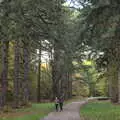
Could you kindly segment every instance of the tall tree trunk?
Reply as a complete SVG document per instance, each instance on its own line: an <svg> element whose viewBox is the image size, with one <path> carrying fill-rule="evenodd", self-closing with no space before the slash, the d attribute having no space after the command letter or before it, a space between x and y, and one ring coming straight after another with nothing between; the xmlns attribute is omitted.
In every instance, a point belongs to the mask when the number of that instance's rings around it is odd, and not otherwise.
<svg viewBox="0 0 120 120"><path fill-rule="evenodd" d="M69 90L69 97L72 98L72 76L70 76L69 85L70 83L69 87L70 85Z"/></svg>
<svg viewBox="0 0 120 120"><path fill-rule="evenodd" d="M120 103L120 19L119 17L119 21L117 26L116 33L115 37L118 38L116 40L116 44L115 48L117 49L117 54L116 54L118 66L118 87L117 85L118 89L118 103Z"/></svg>
<svg viewBox="0 0 120 120"><path fill-rule="evenodd" d="M65 77L64 81L65 85L64 90L65 99L68 99L68 75L66 71L65 74L64 79Z"/></svg>
<svg viewBox="0 0 120 120"><path fill-rule="evenodd" d="M2 66L1 81L1 87L0 102L0 109L2 109L6 103L7 94L8 86L8 53L9 45L9 41L2 41L2 48L1 46L2 54Z"/></svg>
<svg viewBox="0 0 120 120"><path fill-rule="evenodd" d="M19 45L20 42L16 40L15 42L14 49L15 53L14 64L14 107L19 107L20 101L20 43Z"/></svg>
<svg viewBox="0 0 120 120"><path fill-rule="evenodd" d="M70 76L69 71L67 76L68 78L68 98L71 98L71 89L70 80Z"/></svg>
<svg viewBox="0 0 120 120"><path fill-rule="evenodd" d="M109 74L109 91L110 93L109 94L111 98L111 102L115 103L118 102L118 75L117 66L114 62L112 63L111 63L109 67L109 72L108 70Z"/></svg>
<svg viewBox="0 0 120 120"><path fill-rule="evenodd" d="M41 100L41 45L39 51L39 55L38 68L38 76L37 89L37 101L40 102Z"/></svg>
<svg viewBox="0 0 120 120"><path fill-rule="evenodd" d="M73 69L72 64L72 60L70 60L70 62L69 66L70 64L69 69L69 97L72 98L72 77Z"/></svg>
<svg viewBox="0 0 120 120"><path fill-rule="evenodd" d="M60 62L59 64L60 58L60 51L56 45L54 47L54 60L52 62L52 81L53 79L52 84L53 95L53 99L57 96L59 96L60 86L59 87L59 82L61 77L60 70Z"/></svg>
<svg viewBox="0 0 120 120"><path fill-rule="evenodd" d="M118 103L120 103L120 68L118 68Z"/></svg>
<svg viewBox="0 0 120 120"><path fill-rule="evenodd" d="M30 63L29 56L30 58L29 49L29 43L25 41L23 43L23 54L24 64L23 62L24 66L24 71L23 84L22 82L23 88L23 102L25 105L28 104L30 96L30 92L29 89L30 91L29 86L29 61Z"/></svg>

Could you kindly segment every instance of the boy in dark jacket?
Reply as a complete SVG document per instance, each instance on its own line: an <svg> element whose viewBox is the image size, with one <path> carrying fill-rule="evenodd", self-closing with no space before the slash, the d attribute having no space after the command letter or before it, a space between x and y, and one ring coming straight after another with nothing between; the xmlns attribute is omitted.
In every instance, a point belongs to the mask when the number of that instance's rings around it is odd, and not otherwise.
<svg viewBox="0 0 120 120"><path fill-rule="evenodd" d="M59 101L60 111L63 111L63 105L64 99L62 95L59 99Z"/></svg>

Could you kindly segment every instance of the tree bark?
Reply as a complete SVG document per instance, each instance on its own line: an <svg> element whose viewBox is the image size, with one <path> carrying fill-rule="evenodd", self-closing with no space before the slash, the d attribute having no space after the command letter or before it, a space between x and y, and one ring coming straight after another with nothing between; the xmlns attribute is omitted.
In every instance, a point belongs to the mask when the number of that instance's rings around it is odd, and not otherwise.
<svg viewBox="0 0 120 120"><path fill-rule="evenodd" d="M8 87L8 53L9 45L9 41L2 41L2 48L1 46L2 54L2 66L1 81L1 87L0 102L0 109L2 109L6 104L7 93Z"/></svg>
<svg viewBox="0 0 120 120"><path fill-rule="evenodd" d="M60 61L59 63L60 59L60 51L56 45L54 47L54 60L52 62L52 81L53 79L52 84L53 95L53 99L57 96L59 96L60 87L59 82L61 78L60 69Z"/></svg>
<svg viewBox="0 0 120 120"><path fill-rule="evenodd" d="M120 68L118 68L118 103L120 103Z"/></svg>
<svg viewBox="0 0 120 120"><path fill-rule="evenodd" d="M20 42L16 40L15 42L14 49L15 53L14 64L14 107L17 107L15 108L19 107L20 101L20 43L19 45Z"/></svg>
<svg viewBox="0 0 120 120"><path fill-rule="evenodd" d="M39 55L38 68L38 77L37 90L37 101L40 102L41 100L41 45L39 51Z"/></svg>
<svg viewBox="0 0 120 120"><path fill-rule="evenodd" d="M28 104L30 96L30 92L29 89L30 91L29 86L29 61L30 63L29 56L30 58L29 49L29 43L25 41L24 40L23 47L23 54L24 64L23 62L24 66L24 71L23 84L22 82L23 86L23 102L25 105Z"/></svg>
<svg viewBox="0 0 120 120"><path fill-rule="evenodd" d="M109 94L111 98L111 102L116 103L118 102L118 75L117 66L114 62L112 63L111 63L109 67L109 72L108 70L109 74Z"/></svg>

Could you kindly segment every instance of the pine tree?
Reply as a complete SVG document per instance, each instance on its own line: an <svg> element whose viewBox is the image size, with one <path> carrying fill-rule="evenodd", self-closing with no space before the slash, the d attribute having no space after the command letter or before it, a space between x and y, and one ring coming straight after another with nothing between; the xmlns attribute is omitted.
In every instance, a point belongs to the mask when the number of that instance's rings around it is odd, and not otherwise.
<svg viewBox="0 0 120 120"><path fill-rule="evenodd" d="M8 84L8 55L9 41L3 40L2 43L2 48L1 46L2 54L2 65L1 80L1 87L0 102L0 109L1 109L6 105L7 99Z"/></svg>

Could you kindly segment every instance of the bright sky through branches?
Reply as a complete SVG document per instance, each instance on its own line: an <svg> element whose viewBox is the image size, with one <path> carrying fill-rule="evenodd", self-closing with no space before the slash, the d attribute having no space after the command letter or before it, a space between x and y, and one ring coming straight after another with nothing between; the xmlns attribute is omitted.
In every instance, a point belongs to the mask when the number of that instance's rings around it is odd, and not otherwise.
<svg viewBox="0 0 120 120"><path fill-rule="evenodd" d="M68 6L76 8L83 8L78 2L77 0L66 0L66 1L65 5Z"/></svg>

